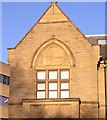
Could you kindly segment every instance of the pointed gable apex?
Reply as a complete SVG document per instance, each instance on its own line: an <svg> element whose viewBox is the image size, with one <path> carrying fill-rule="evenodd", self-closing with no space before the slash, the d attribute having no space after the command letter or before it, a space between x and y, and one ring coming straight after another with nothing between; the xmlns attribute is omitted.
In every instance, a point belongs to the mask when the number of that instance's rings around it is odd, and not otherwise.
<svg viewBox="0 0 107 120"><path fill-rule="evenodd" d="M43 15L39 21L37 22L41 23L54 22L58 22L69 21L67 17L57 5L57 3L56 2L52 2L52 3L45 13Z"/></svg>
<svg viewBox="0 0 107 120"><path fill-rule="evenodd" d="M34 25L22 39L15 47L16 48L8 48L9 51L9 49L13 49L17 48L17 47L24 39L32 30L38 23L52 23L56 22L54 23L59 22L69 22L84 36L85 39L86 37L85 36L75 25L66 15L58 6L56 2L52 2L52 3L48 9L46 11L36 23L35 25L34 23Z"/></svg>

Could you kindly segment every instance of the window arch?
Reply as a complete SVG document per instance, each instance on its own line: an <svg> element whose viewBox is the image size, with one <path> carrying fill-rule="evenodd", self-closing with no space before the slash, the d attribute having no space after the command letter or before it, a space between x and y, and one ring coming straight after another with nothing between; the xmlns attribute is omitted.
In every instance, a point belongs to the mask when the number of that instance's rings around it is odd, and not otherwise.
<svg viewBox="0 0 107 120"><path fill-rule="evenodd" d="M50 40L45 43L37 50L35 54L32 62L32 66L34 70L34 74L36 85L36 97L37 99L52 98L69 98L70 96L70 79L71 75L70 72L72 67L75 66L75 60L73 55L67 47L67 46L63 44L63 43L56 39L51 39L53 40ZM36 78L35 76L36 74Z"/></svg>
<svg viewBox="0 0 107 120"><path fill-rule="evenodd" d="M45 42L38 48L34 54L31 64L31 68L35 68L35 64L37 60L40 55L41 52L45 50L43 49L45 49L49 46L53 45L53 44L58 46L63 49L68 57L69 63L71 66L72 67L73 67L77 64L76 63L74 56L72 52L68 47L68 46L63 43L59 40L55 38L53 39L51 39Z"/></svg>

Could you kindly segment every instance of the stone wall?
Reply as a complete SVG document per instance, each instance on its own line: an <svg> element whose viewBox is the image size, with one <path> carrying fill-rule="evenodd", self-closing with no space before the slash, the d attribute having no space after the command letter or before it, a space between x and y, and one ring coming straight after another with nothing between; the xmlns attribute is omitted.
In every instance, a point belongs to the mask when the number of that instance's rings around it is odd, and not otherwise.
<svg viewBox="0 0 107 120"><path fill-rule="evenodd" d="M9 54L8 55L8 60L10 64L11 68L11 74L10 97L10 102L9 100L10 105L9 109L10 113L9 112L9 117L14 117L16 118L25 117L23 113L24 111L23 106L23 99L35 99L35 74L34 69L45 67L43 68L49 68L51 69L57 67L57 68L66 67L70 69L70 98L78 98L83 102L90 103L88 104L81 104L80 109L81 109L80 116L84 118L84 117L97 118L98 116L98 97L97 74L97 63L99 59L100 54L99 51L99 46L92 46L85 37L75 26L72 22L71 23L67 17L66 19L64 14L62 18L56 19L62 15L59 14L63 14L60 10L59 8L55 7L54 12L54 13L52 11L52 14L55 14L52 20L48 19L51 14L52 9L53 5L55 5L56 4L52 4L49 10L51 11L45 13L46 17L43 16L39 22L35 25L23 39L15 48L8 49ZM55 55L60 57L59 59L58 57L58 62L56 62L56 58ZM54 46L51 50L51 54L50 52L49 45L50 47ZM74 104L73 110L75 111L76 107ZM31 111L34 107L35 106L31 106ZM33 112L31 112L31 117L32 115L33 117ZM77 116L73 116L78 118L78 114ZM96 104L91 104L91 103L95 103ZM63 62L60 64L58 63ZM49 62L46 61L49 60ZM86 114L84 112L85 110ZM90 114L88 113L91 112Z"/></svg>

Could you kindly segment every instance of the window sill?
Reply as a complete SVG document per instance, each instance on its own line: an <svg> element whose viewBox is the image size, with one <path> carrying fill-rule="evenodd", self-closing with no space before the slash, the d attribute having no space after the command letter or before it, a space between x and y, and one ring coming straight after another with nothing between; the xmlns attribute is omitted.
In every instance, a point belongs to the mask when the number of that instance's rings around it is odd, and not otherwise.
<svg viewBox="0 0 107 120"><path fill-rule="evenodd" d="M50 98L46 99L25 99L21 100L24 102L22 103L26 103L30 102L28 103L32 102L30 103L35 102L72 102L70 101L75 102L76 101L80 102L80 98L56 98L58 99L54 98L48 99Z"/></svg>

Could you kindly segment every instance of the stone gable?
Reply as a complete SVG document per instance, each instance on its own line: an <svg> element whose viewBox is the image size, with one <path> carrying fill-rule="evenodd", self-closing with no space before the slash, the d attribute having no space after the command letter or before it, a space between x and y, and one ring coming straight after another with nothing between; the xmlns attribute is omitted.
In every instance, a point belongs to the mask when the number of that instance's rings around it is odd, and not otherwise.
<svg viewBox="0 0 107 120"><path fill-rule="evenodd" d="M97 64L100 57L99 46L93 46L89 43L87 39L59 8L56 3L52 3L48 9L40 19L33 27L16 47L8 49L9 54L8 55L8 60L10 64L11 68L11 75L10 98L10 112L9 116L13 118L28 117L28 118L32 117L35 118L40 116L37 114L41 113L41 117L53 117L55 110L60 111L56 116L61 117L60 114L63 113L62 117L69 117L79 118L80 116L84 118L88 116L89 111L91 116L92 114L92 118L98 118L98 97L97 74ZM69 84L69 96L70 102L64 100L60 105L61 99L57 102L57 99L53 99L53 103L48 97L50 95L46 95L46 99L50 101L42 100L39 102L36 96L37 89L36 84L37 86L36 77L36 70L44 70L48 71L54 69L59 71L62 69L69 69L70 73ZM69 108L74 110L74 113L71 109L72 114L67 113L63 110L67 107L66 104L67 104ZM50 111L50 107L54 108L52 113L47 114L43 109ZM60 96L60 90L58 91L58 96ZM21 110L23 111L20 114L19 111ZM39 108L40 112L36 109ZM59 84L58 90L59 88L61 89ZM86 110L86 114L83 112ZM46 91L48 94L48 89ZM48 84L48 82L45 83ZM31 112L30 110L31 107Z"/></svg>

